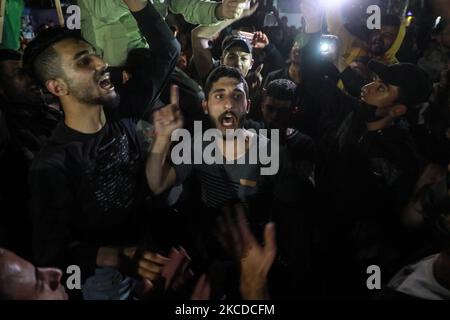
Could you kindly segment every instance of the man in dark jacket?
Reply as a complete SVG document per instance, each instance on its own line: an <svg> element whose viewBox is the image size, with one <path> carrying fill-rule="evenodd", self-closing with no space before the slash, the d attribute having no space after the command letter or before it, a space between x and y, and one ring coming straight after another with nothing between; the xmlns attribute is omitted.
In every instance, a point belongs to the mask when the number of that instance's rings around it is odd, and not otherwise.
<svg viewBox="0 0 450 320"><path fill-rule="evenodd" d="M427 100L431 92L431 84L424 71L412 64L400 64L388 66L372 61L369 66L372 71L378 75L378 79L362 88L360 100L346 95L331 82L319 74L317 64L304 63L302 89L315 97L317 107L320 111L320 138L318 145L316 180L320 199L328 199L320 204L322 214L316 222L319 229L323 246L318 258L322 267L321 277L324 281L325 294L331 296L346 296L361 297L369 292L366 287L366 268L372 264L377 264L384 267L385 272L395 270L401 241L398 210L404 205L412 188L417 180L419 167L414 144L405 123L400 119L408 112L408 108ZM312 40L311 49L315 46Z"/></svg>
<svg viewBox="0 0 450 320"><path fill-rule="evenodd" d="M165 258L151 252L136 253L136 245L141 244L145 194L146 194L143 161L145 154L136 132L136 121L155 100L164 86L178 59L180 47L169 28L150 2L139 0L124 0L135 18L143 36L152 44L153 56L141 69L149 71L145 80L136 75L125 75L119 90L121 96L120 103L105 62L95 54L93 47L80 37L66 30L55 29L42 32L27 48L24 55L25 64L47 89L59 99L65 114L64 120L56 129L48 144L34 161L30 175L32 194L33 240L35 260L38 265L57 266L64 270L69 265L77 265L81 268L83 281L83 294L85 299L129 299L134 280L128 276L137 274L148 281L153 281L160 276L161 266ZM140 267L129 270L124 268L130 259L140 260Z"/></svg>
<svg viewBox="0 0 450 320"><path fill-rule="evenodd" d="M31 257L31 223L29 219L28 205L30 196L28 188L27 175L33 159L40 150L56 125L62 118L60 111L52 107L45 101L45 97L38 89L34 81L23 71L22 66L21 53L8 49L0 49L0 112L2 113L0 123L1 138L0 147L0 197L4 207L0 214L0 239L0 245L8 248L26 257Z"/></svg>

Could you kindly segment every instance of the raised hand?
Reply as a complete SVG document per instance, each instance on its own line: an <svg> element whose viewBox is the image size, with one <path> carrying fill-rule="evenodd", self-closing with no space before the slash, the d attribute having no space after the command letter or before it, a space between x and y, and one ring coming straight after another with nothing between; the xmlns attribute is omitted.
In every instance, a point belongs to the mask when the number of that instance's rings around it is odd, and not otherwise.
<svg viewBox="0 0 450 320"><path fill-rule="evenodd" d="M158 136L165 137L170 137L175 130L183 127L183 118L179 106L179 91L177 86L172 86L170 95L171 103L168 105L158 110L153 113L153 120L157 138Z"/></svg>
<svg viewBox="0 0 450 320"><path fill-rule="evenodd" d="M176 290L184 284L188 280L193 276L193 273L188 267L191 262L191 259L187 253L184 248L177 249L173 248L169 255L169 260L166 262L162 271L162 276L165 281L165 290L171 289Z"/></svg>
<svg viewBox="0 0 450 320"><path fill-rule="evenodd" d="M224 208L225 216L219 225L220 229L221 241L225 248L232 252L234 256L240 263L241 275L241 293L244 299L262 299L267 298L266 289L267 275L275 259L277 251L275 236L275 226L272 222L266 225L264 233L264 246L260 245L249 228L242 205L236 205L232 208ZM233 210L236 215L236 220L233 219Z"/></svg>
<svg viewBox="0 0 450 320"><path fill-rule="evenodd" d="M259 65L255 71L250 73L249 74L246 79L250 87L250 90L251 94L252 94L258 91L261 86L263 81L263 77L261 73L264 66L262 63L261 65Z"/></svg>
<svg viewBox="0 0 450 320"><path fill-rule="evenodd" d="M225 19L236 19L242 16L245 7L249 0L223 0L221 4L218 6L218 10L217 14L218 18Z"/></svg>
<svg viewBox="0 0 450 320"><path fill-rule="evenodd" d="M260 31L256 32L255 31L252 41L252 46L255 48L259 49L263 49L269 44L269 40L267 36L267 35Z"/></svg>
<svg viewBox="0 0 450 320"><path fill-rule="evenodd" d="M211 291L211 287L209 282L207 279L206 275L202 275L199 279L194 289L193 293L191 297L191 300L208 300L210 299Z"/></svg>
<svg viewBox="0 0 450 320"><path fill-rule="evenodd" d="M135 247L130 247L122 250L120 262L120 266L124 273L133 276L140 278L140 280L135 290L136 295L142 298L155 291L155 289L162 278L163 267L168 260L169 259L161 255L145 250L139 250Z"/></svg>

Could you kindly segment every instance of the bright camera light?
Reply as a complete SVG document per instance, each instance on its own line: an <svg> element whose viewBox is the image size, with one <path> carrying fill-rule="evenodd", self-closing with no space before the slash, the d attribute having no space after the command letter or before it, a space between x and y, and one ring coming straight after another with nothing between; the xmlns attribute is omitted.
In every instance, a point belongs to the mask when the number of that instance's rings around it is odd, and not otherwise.
<svg viewBox="0 0 450 320"><path fill-rule="evenodd" d="M326 43L322 43L320 46L320 52L323 53L327 53L329 52L331 48L330 44Z"/></svg>

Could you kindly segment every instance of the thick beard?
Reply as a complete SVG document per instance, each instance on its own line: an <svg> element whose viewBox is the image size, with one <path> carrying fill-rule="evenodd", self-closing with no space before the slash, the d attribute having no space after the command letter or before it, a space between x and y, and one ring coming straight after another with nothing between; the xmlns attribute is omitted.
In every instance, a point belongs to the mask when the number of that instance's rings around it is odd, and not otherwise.
<svg viewBox="0 0 450 320"><path fill-rule="evenodd" d="M376 56L380 56L384 55L387 50L381 45L372 45L370 49L372 55Z"/></svg>
<svg viewBox="0 0 450 320"><path fill-rule="evenodd" d="M105 108L115 108L119 105L120 101L120 97L116 94L115 96L99 97L93 97L87 96L89 97L83 96L85 97L77 97L79 101L89 105L100 105L104 107Z"/></svg>

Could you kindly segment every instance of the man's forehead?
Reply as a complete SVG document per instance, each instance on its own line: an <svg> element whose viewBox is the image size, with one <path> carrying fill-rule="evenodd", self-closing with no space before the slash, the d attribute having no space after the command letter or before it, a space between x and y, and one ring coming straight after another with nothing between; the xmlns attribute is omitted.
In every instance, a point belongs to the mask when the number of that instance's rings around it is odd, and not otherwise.
<svg viewBox="0 0 450 320"><path fill-rule="evenodd" d="M229 89L233 90L235 89L246 92L245 91L244 86L243 82L242 82L237 79L229 77L222 77L215 82L213 83L212 90L225 89Z"/></svg>
<svg viewBox="0 0 450 320"><path fill-rule="evenodd" d="M68 54L74 54L79 51L82 50L87 50L92 51L94 50L92 46L86 42L80 39L68 38L70 39L65 39L55 44L54 47L59 53Z"/></svg>
<svg viewBox="0 0 450 320"><path fill-rule="evenodd" d="M283 100L277 99L273 97L269 96L266 96L264 102L267 104L269 104L276 107L286 107L290 106L292 102L289 100Z"/></svg>
<svg viewBox="0 0 450 320"><path fill-rule="evenodd" d="M391 25L381 25L381 29L377 32L382 33L397 33L399 31L399 27Z"/></svg>

